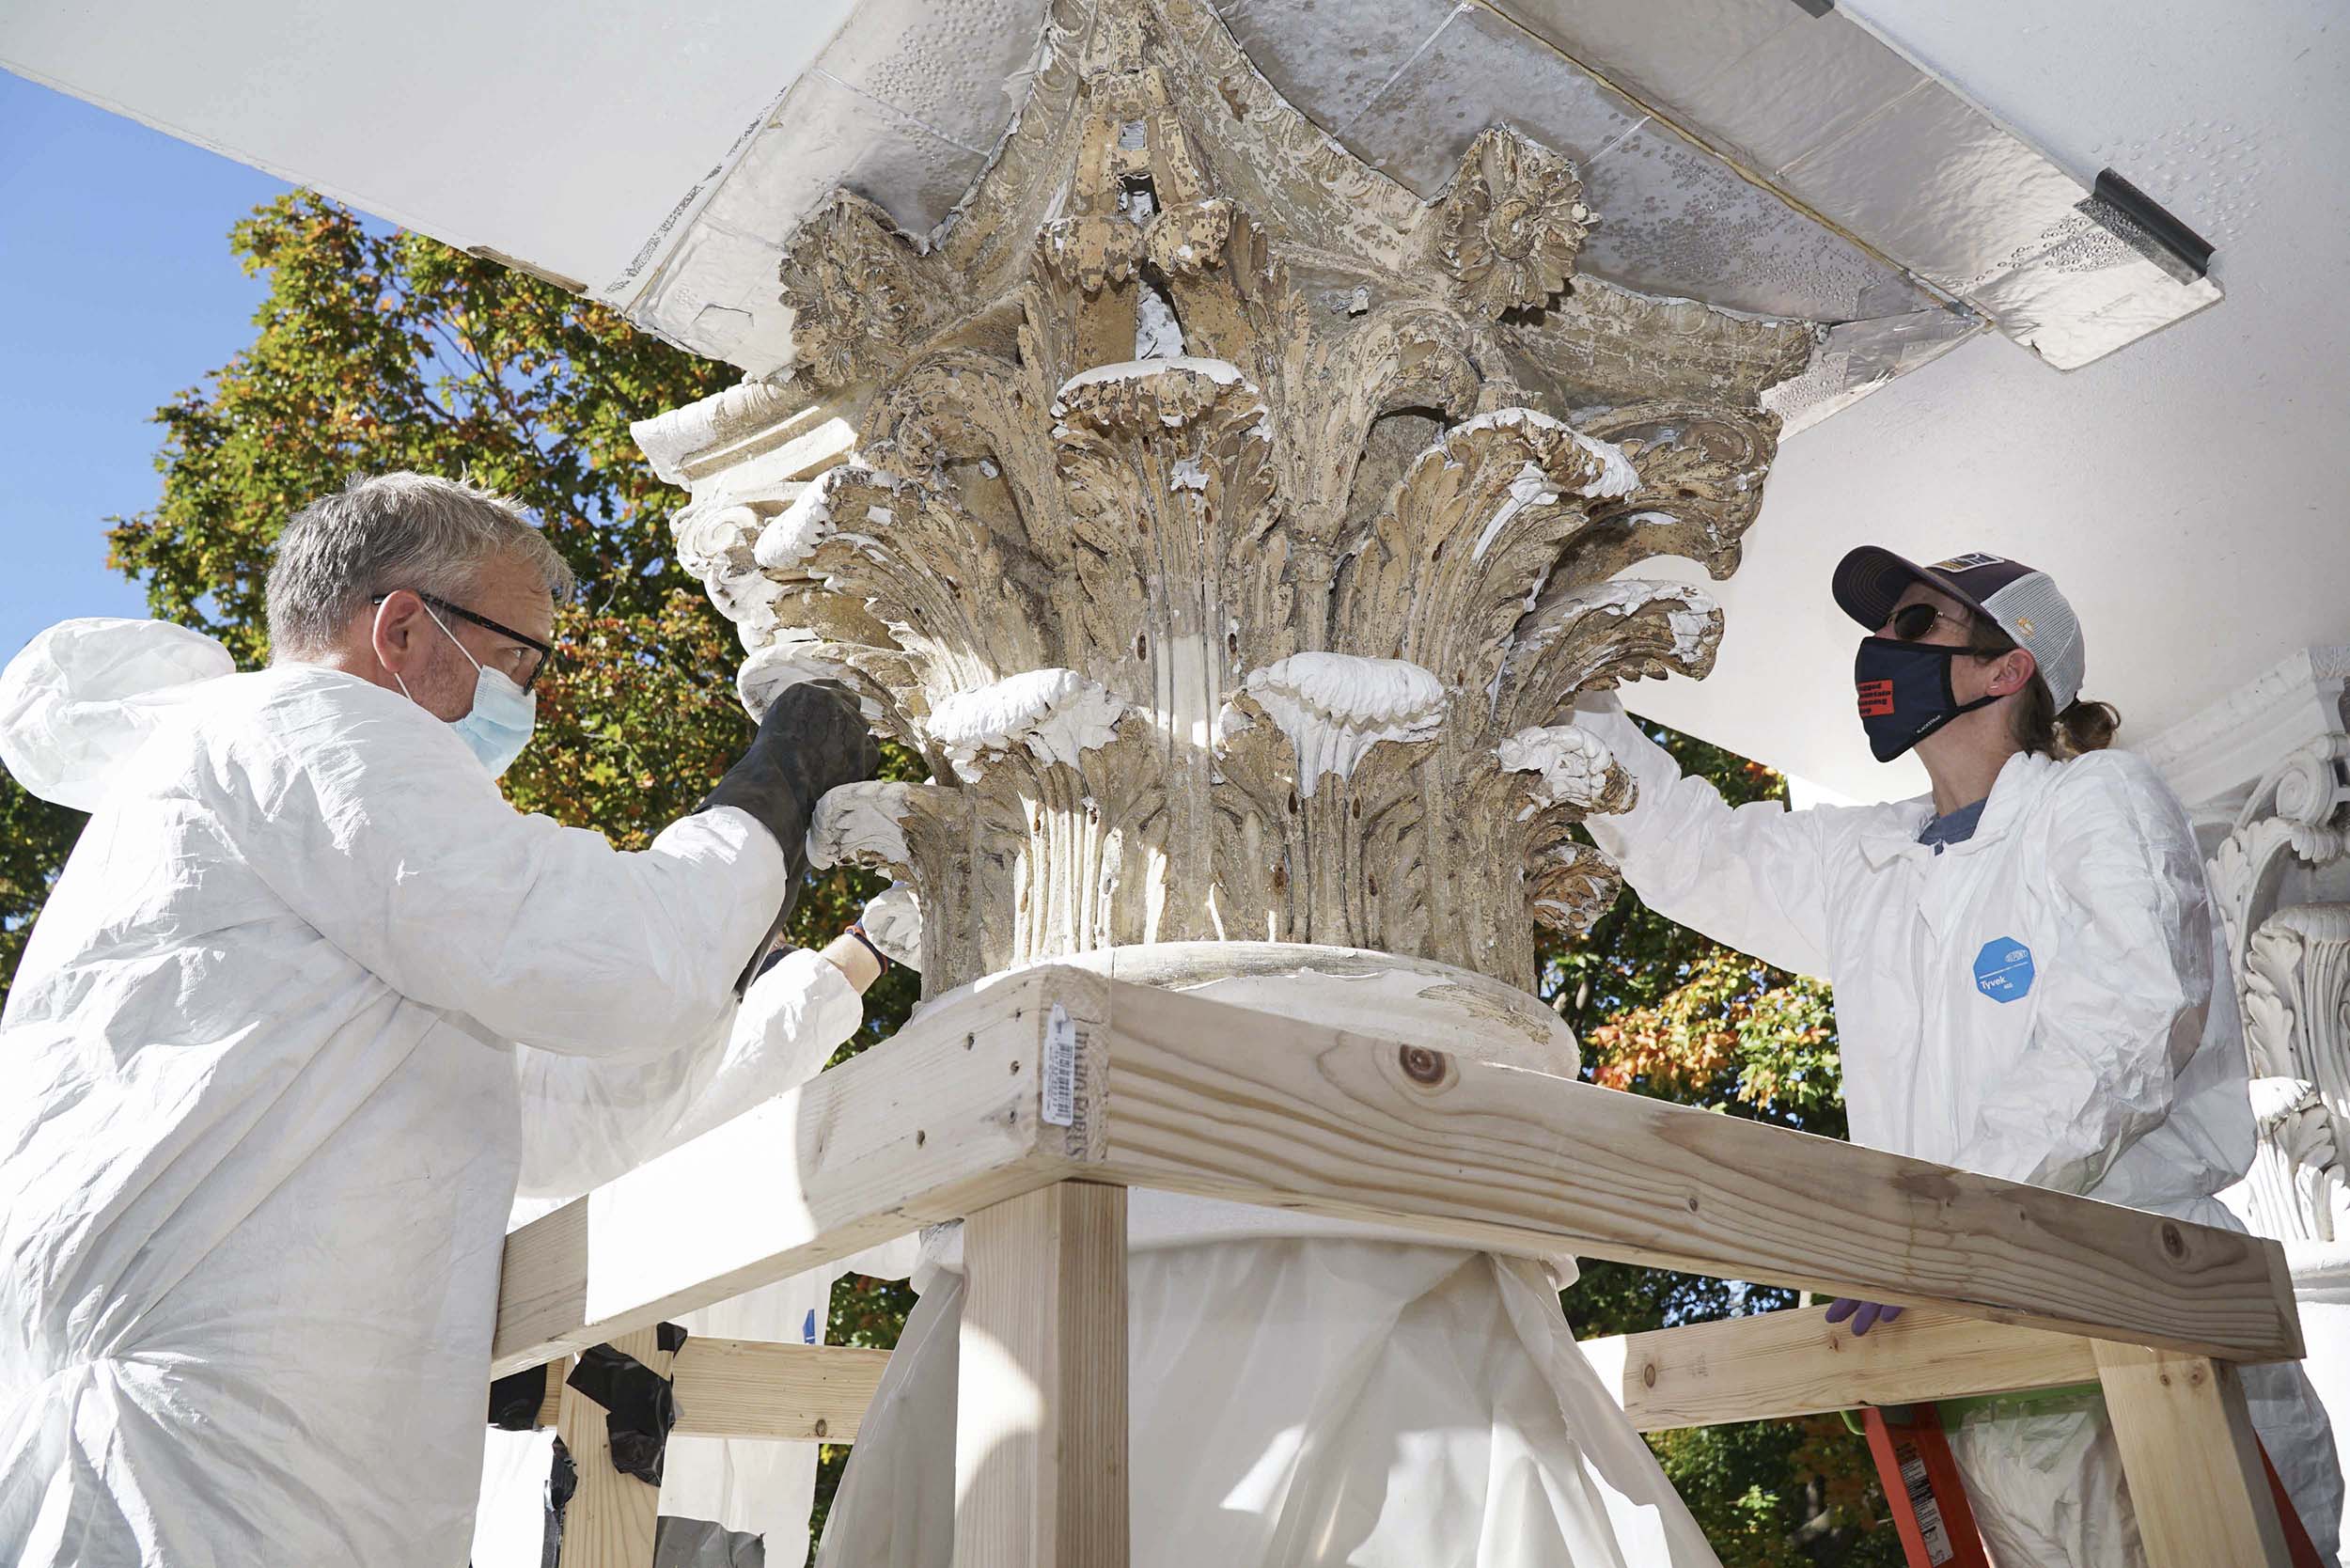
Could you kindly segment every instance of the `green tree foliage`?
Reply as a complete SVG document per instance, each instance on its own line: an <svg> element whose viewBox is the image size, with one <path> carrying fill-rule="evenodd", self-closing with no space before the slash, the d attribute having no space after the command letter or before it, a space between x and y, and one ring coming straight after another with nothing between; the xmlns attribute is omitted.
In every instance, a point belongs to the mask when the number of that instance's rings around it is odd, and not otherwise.
<svg viewBox="0 0 2350 1568"><path fill-rule="evenodd" d="M627 437L630 419L717 391L731 373L634 333L604 308L418 236L384 232L322 197L298 193L261 208L230 233L236 256L270 285L254 342L205 384L161 408L163 495L155 509L114 524L111 563L145 583L154 614L218 635L246 667L267 659L262 597L271 543L291 511L357 475L403 467L469 477L531 508L588 588L558 618L559 657L541 685L538 737L505 780L511 800L634 848L692 807L745 744L750 730L730 688L739 652L730 629L670 559L666 518L686 499L656 479ZM1827 1134L1844 1133L1828 995L1660 919L1627 894L1587 937L1544 948L1538 984L1586 1043L1586 1077L1612 1087ZM1899 1561L1864 1451L1831 1420L1668 1434L1654 1441L1661 1459L1731 1568ZM1580 1333L1625 1332L1787 1306L1788 1293L1594 1262L1564 1298ZM81 822L0 778L0 987ZM832 1339L887 1348L913 1300L904 1285L849 1278L834 1294ZM1781 795L1778 777L1719 748L1659 732L1684 763L1740 802ZM792 923L796 940L821 944L875 890L870 878L833 873L807 888ZM913 978L894 971L868 1000L868 1022L844 1057L888 1034L912 1006ZM819 1502L828 1498L846 1450L827 1449ZM917 776L912 758L890 754L894 776Z"/></svg>
<svg viewBox="0 0 2350 1568"><path fill-rule="evenodd" d="M5 1005L8 991L31 932L33 920L79 834L84 815L32 796L4 769L0 769L0 1005Z"/></svg>

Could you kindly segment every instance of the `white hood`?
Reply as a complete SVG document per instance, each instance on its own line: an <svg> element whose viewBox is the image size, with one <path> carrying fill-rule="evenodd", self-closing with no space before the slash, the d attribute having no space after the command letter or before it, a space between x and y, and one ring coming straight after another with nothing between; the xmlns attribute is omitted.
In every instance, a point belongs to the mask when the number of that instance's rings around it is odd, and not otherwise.
<svg viewBox="0 0 2350 1568"><path fill-rule="evenodd" d="M88 617L61 622L39 635L0 672L0 760L26 791L52 802L88 812L102 802L111 772L142 745L164 711L179 704L197 683L234 673L235 664L225 647L209 636L167 622Z"/></svg>

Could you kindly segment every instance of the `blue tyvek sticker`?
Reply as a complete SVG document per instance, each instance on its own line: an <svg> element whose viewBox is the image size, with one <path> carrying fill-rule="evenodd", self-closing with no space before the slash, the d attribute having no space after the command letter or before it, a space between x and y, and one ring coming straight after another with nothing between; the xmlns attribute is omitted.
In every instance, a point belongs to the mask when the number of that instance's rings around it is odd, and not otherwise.
<svg viewBox="0 0 2350 1568"><path fill-rule="evenodd" d="M2013 938L2003 937L1985 944L1976 957L1973 972L1977 987L1983 995L2004 1004L2028 996L2035 980L2035 969L2030 949Z"/></svg>
<svg viewBox="0 0 2350 1568"><path fill-rule="evenodd" d="M805 1344L813 1345L818 1342L815 1309L811 1307L807 1313L803 1330L803 1339Z"/></svg>

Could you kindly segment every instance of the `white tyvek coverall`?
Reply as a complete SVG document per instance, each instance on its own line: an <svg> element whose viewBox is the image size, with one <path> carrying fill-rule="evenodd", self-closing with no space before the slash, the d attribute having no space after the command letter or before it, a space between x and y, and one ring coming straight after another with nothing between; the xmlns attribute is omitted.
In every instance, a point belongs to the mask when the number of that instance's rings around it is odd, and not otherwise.
<svg viewBox="0 0 2350 1568"><path fill-rule="evenodd" d="M1851 1138L1864 1145L2232 1230L2244 1228L2212 1195L2241 1178L2254 1152L2247 1057L2220 927L2187 817L2148 764L2127 752L2100 752L2064 762L2020 753L2004 765L1972 838L1936 854L1916 840L1931 801L1788 811L1773 802L1731 808L1707 781L1685 777L1609 698L1587 699L1577 717L1638 779L1638 801L1629 813L1591 816L1586 825L1648 907L1766 962L1833 983ZM2134 1517L2105 1477L2120 1475L2100 1401L2036 1407L2027 1419L1972 1420L1952 1439L1986 1543L2004 1568L2101 1568L2140 1561ZM2324 1410L2296 1365L2243 1370L2253 1421L2321 1551L2334 1552L2343 1490Z"/></svg>
<svg viewBox="0 0 2350 1568"><path fill-rule="evenodd" d="M754 1088L763 1063L791 1058L762 1035L729 1034L733 983L785 890L781 852L747 814L723 809L682 820L639 855L513 809L449 728L396 692L313 666L240 674L209 638L155 622L75 620L44 634L0 675L0 757L28 790L94 813L34 931L0 1027L8 1088L0 1114L0 1558L24 1564L462 1563L479 1470L489 1349L504 1223L523 1168L567 1186L603 1179ZM826 1008L854 1009L851 988L813 956L761 983L838 987Z"/></svg>
<svg viewBox="0 0 2350 1568"><path fill-rule="evenodd" d="M691 1060L710 1080L688 1104L652 1085L661 1114L634 1119L604 1095L588 1096L575 1109L606 1131L572 1141L564 1130L577 1120L560 1113L526 1121L523 1192L507 1222L509 1231L638 1163L815 1075L862 1022L862 999L830 962L811 951L788 952L748 989L724 1058L713 1063L706 1053L682 1053L670 1061ZM761 1537L765 1560L779 1567L804 1562L818 1459L817 1445L678 1435L666 1443L659 1512L666 1518L706 1522L718 1531L665 1529L656 1568L707 1568L734 1536ZM470 1557L471 1568L539 1568L544 1534L544 1497L555 1434L541 1431L487 1434ZM902 1277L914 1264L916 1238L909 1237L677 1317L689 1335L785 1342L823 1342L832 1283L853 1269ZM610 1159L570 1157L609 1151L627 1156L617 1169ZM666 1124L666 1132L650 1143L642 1134Z"/></svg>

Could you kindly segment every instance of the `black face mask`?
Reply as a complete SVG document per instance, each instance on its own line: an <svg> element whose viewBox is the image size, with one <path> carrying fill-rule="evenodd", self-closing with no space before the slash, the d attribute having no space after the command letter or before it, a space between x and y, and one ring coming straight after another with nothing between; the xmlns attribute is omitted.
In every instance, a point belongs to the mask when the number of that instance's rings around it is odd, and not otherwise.
<svg viewBox="0 0 2350 1568"><path fill-rule="evenodd" d="M1956 700L1951 679L1951 663L1966 649L1872 637L1861 641L1856 660L1856 677L1860 714L1874 757L1888 763L1958 716L1998 700L1990 694L1964 705Z"/></svg>

